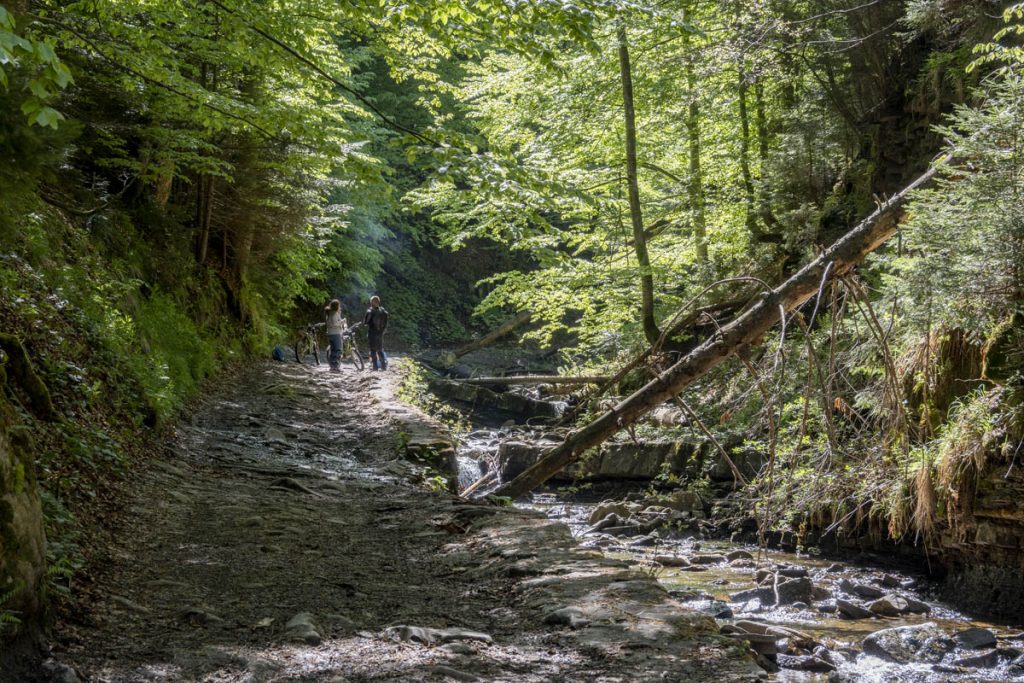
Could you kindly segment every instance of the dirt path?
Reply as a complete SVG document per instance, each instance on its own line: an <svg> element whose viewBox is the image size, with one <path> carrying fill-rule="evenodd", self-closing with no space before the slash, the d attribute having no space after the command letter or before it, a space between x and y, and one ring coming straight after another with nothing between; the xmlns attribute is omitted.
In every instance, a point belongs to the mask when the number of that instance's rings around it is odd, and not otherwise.
<svg viewBox="0 0 1024 683"><path fill-rule="evenodd" d="M97 589L105 597L92 607L87 623L59 627L55 657L90 681L528 681L750 680L759 674L741 649L714 635L706 619L682 612L649 578L630 573L624 565L577 550L564 527L527 512L475 504L427 488L423 470L402 458L401 431L390 416L405 410L393 404L389 377L279 363L256 367L207 400L168 446L168 456L142 478Z"/></svg>

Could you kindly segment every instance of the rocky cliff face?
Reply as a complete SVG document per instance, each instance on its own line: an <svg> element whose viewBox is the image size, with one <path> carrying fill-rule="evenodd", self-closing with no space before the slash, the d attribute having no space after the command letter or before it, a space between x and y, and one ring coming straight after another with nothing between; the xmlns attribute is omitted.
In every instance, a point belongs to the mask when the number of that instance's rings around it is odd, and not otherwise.
<svg viewBox="0 0 1024 683"><path fill-rule="evenodd" d="M21 624L0 624L0 639L28 630L37 623L43 608L42 594L45 583L45 537L40 499L31 453L21 439L11 435L12 412L3 394L6 377L0 365L0 612L17 617Z"/></svg>
<svg viewBox="0 0 1024 683"><path fill-rule="evenodd" d="M946 584L949 597L964 606L976 608L997 616L1019 618L1024 612L1024 448L1018 448L991 459L979 477L969 513L961 516L940 533L938 555L950 570Z"/></svg>

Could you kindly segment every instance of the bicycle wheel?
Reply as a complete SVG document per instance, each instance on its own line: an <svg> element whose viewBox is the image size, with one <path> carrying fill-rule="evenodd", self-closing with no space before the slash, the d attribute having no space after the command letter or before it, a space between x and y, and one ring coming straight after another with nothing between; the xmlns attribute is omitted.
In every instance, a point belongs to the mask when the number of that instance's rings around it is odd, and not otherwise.
<svg viewBox="0 0 1024 683"><path fill-rule="evenodd" d="M300 353L300 349L302 345L300 341L292 347L295 355L295 359L297 363L302 364L302 361Z"/></svg>
<svg viewBox="0 0 1024 683"><path fill-rule="evenodd" d="M315 359L317 367L321 364L318 344L314 339L311 344L312 353Z"/></svg>
<svg viewBox="0 0 1024 683"><path fill-rule="evenodd" d="M361 371L364 369L364 362L362 358L358 348L354 341L351 344L350 356L354 365Z"/></svg>

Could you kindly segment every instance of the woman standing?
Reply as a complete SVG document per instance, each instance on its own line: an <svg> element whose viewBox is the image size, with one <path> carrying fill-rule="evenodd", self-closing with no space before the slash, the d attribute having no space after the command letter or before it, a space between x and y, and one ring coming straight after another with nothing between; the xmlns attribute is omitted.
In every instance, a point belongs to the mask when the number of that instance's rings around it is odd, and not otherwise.
<svg viewBox="0 0 1024 683"><path fill-rule="evenodd" d="M343 340L343 335L347 329L347 322L341 311L341 304L339 300L333 299L325 310L326 320L326 332L329 343L328 359L331 371L340 372L340 361L342 356Z"/></svg>

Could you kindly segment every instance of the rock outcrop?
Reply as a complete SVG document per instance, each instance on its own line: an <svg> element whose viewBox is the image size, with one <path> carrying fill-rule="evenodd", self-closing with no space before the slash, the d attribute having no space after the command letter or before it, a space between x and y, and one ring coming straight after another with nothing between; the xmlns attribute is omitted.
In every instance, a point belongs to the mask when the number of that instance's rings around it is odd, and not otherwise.
<svg viewBox="0 0 1024 683"><path fill-rule="evenodd" d="M17 618L19 623L10 622L5 630L0 628L0 639L18 632L31 629L38 621L43 609L43 593L45 582L45 537L41 505L33 459L23 436L12 435L13 413L4 396L6 377L3 365L0 365L0 612Z"/></svg>

